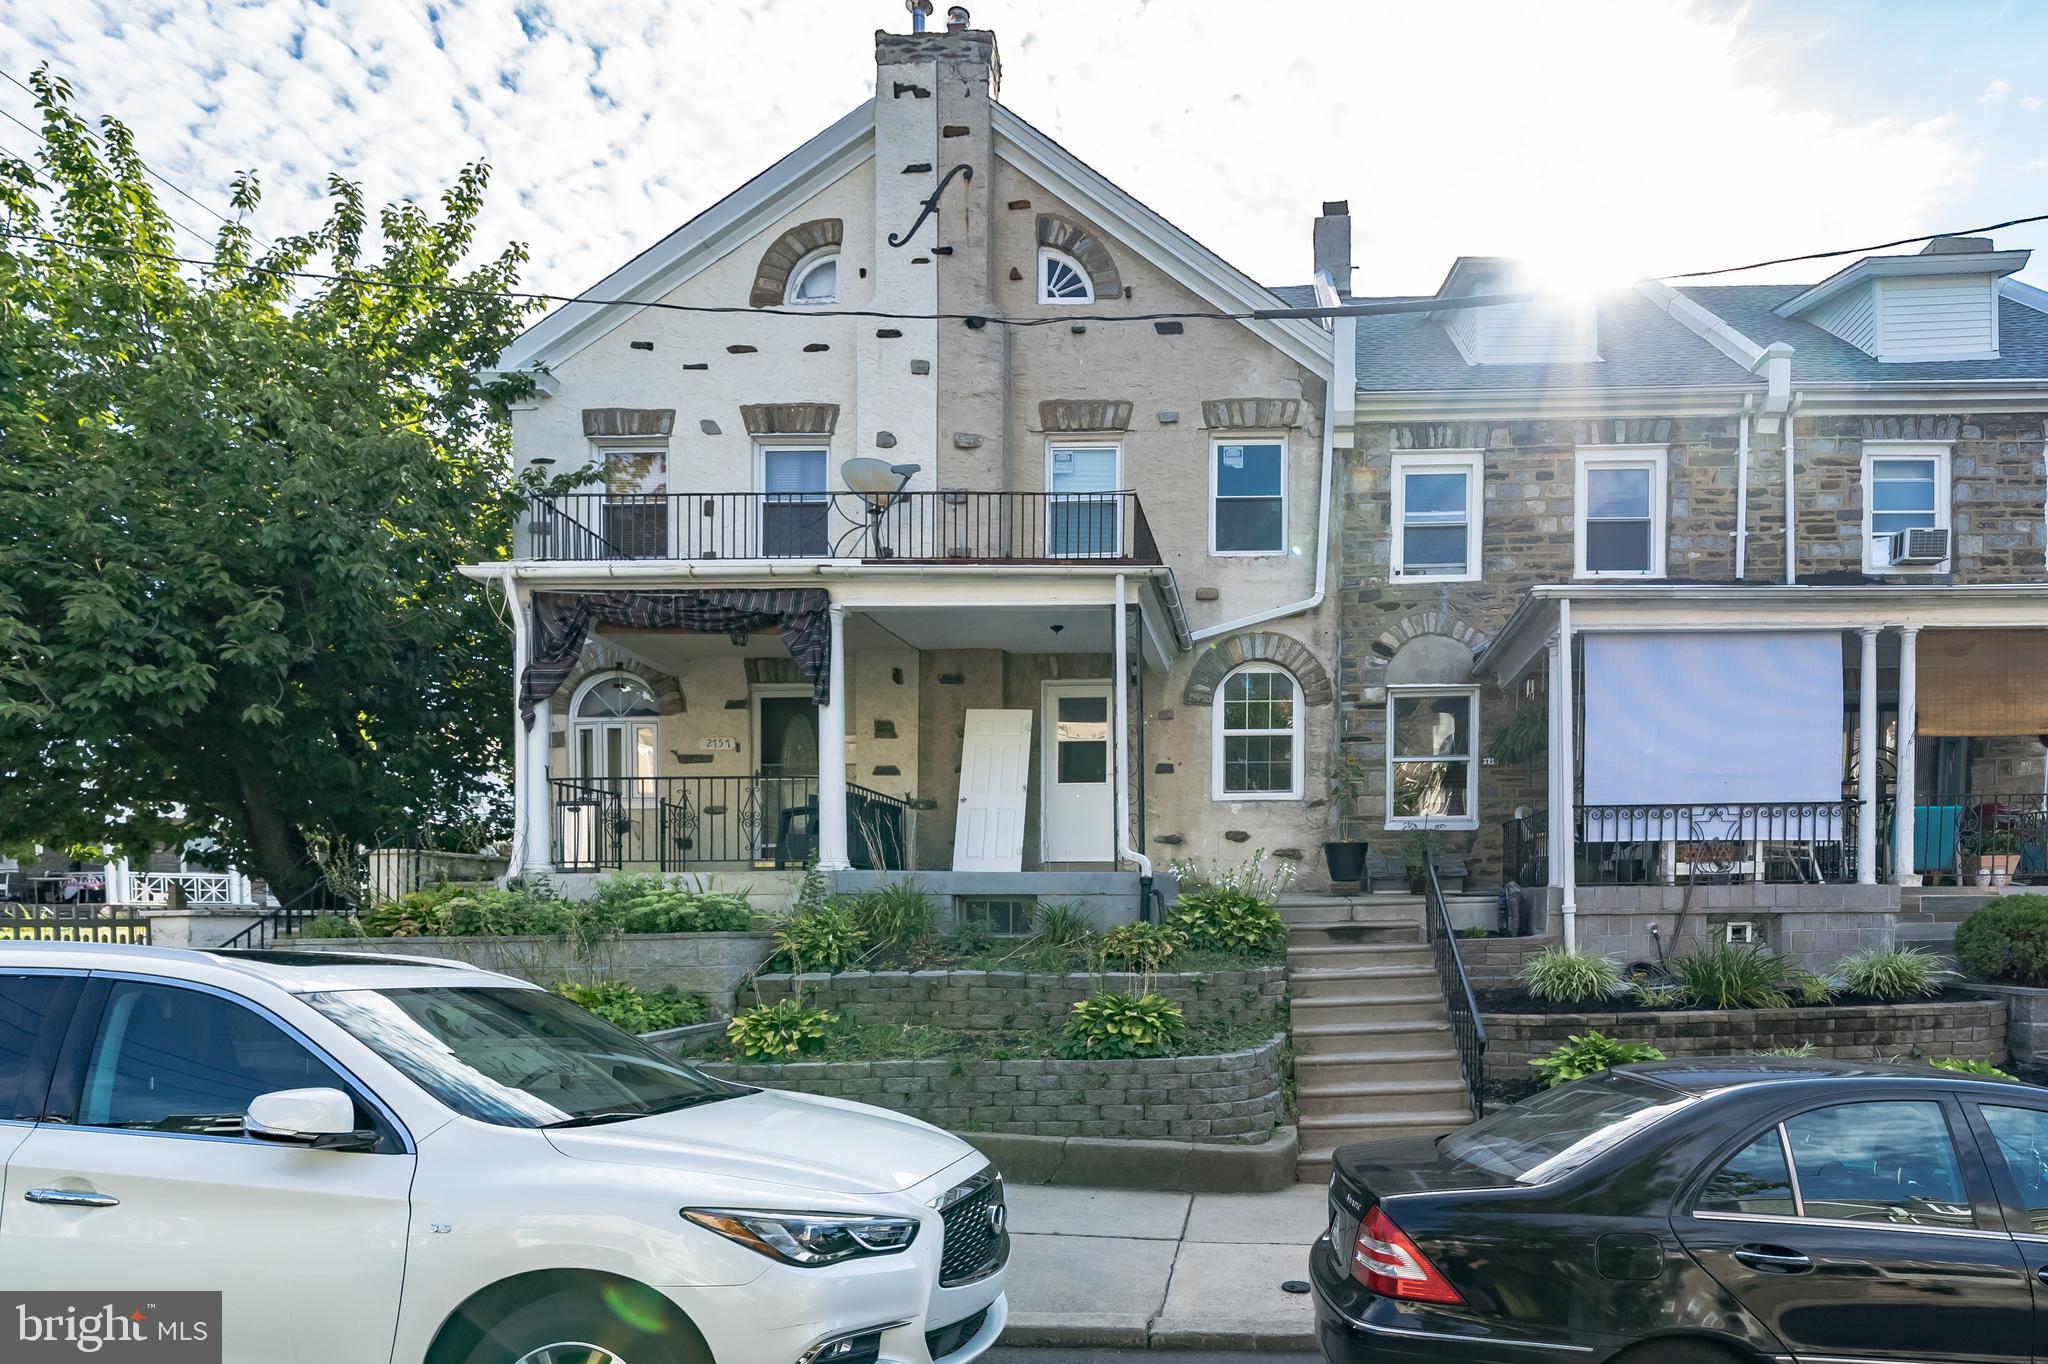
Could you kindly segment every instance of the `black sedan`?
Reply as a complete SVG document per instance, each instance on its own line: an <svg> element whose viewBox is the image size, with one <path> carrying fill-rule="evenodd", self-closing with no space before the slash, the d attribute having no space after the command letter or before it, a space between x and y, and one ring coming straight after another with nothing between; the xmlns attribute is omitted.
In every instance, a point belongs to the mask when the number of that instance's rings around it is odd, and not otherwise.
<svg viewBox="0 0 2048 1364"><path fill-rule="evenodd" d="M1331 1364L1419 1363L1852 1364L2048 1360L2048 1089L1907 1066L1735 1058L1632 1065L1544 1093L1445 1138L1357 1145L1337 1152L1330 1194L1331 1227L1310 1254L1320 1348Z"/></svg>

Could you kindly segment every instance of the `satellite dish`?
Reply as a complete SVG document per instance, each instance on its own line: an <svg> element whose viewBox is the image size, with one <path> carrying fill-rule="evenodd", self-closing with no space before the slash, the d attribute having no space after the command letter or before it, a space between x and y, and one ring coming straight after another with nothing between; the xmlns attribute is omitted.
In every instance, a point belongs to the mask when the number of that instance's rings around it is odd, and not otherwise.
<svg viewBox="0 0 2048 1364"><path fill-rule="evenodd" d="M889 507L921 468L919 464L891 464L874 457L857 457L845 461L841 468L842 478L849 490L862 496L878 511Z"/></svg>

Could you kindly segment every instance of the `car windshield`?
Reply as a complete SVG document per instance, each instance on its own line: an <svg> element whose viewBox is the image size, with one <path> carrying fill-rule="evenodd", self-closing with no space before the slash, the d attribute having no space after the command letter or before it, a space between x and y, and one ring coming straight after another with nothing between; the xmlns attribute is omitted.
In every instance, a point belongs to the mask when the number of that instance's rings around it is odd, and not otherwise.
<svg viewBox="0 0 2048 1364"><path fill-rule="evenodd" d="M1544 1183L1578 1167L1622 1140L1691 1104L1693 1097L1663 1086L1612 1073L1547 1091L1505 1109L1444 1139L1439 1148L1444 1157L1528 1184Z"/></svg>
<svg viewBox="0 0 2048 1364"><path fill-rule="evenodd" d="M535 1128L630 1119L751 1092L710 1077L661 1055L632 1035L550 993L536 989L435 987L336 991L306 995L305 1000L451 1108L467 1116L497 1125Z"/></svg>

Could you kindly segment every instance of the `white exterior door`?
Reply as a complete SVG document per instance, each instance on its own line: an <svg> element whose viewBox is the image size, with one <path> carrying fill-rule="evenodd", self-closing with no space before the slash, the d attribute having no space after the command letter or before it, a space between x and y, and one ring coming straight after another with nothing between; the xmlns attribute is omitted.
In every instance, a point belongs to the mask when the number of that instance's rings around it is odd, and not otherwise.
<svg viewBox="0 0 2048 1364"><path fill-rule="evenodd" d="M955 871L1020 871L1027 798L1032 713L1028 710L970 710L966 712L953 864Z"/></svg>
<svg viewBox="0 0 2048 1364"><path fill-rule="evenodd" d="M1110 689L1107 683L1049 685L1045 687L1042 766L1041 857L1045 863L1101 862L1113 859L1113 757Z"/></svg>
<svg viewBox="0 0 2048 1364"><path fill-rule="evenodd" d="M240 1117L255 1094L288 1088L348 1086L323 1060L261 1013L211 992L152 982L116 981L109 992L76 1103L76 1121L34 1126L8 1162L6 1219L0 1226L0 1281L12 1290L223 1292L225 1364L316 1364L387 1359L392 1350L409 1228L409 1194L415 1161L411 1154L325 1151L255 1141L240 1136Z"/></svg>

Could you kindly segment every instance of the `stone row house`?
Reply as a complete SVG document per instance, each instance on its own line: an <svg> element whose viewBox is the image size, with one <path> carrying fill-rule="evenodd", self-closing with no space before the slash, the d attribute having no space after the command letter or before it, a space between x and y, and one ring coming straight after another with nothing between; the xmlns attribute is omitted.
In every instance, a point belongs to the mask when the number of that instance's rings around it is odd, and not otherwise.
<svg viewBox="0 0 2048 1364"><path fill-rule="evenodd" d="M743 874L772 897L811 858L842 888L910 872L964 917L1014 931L1037 902L1073 900L1112 921L1167 893L1172 861L1297 860L1304 889L1326 885L1325 840L1367 841L1382 879L1426 843L1480 886L1523 885L1538 927L1641 956L1648 926L1694 884L1746 932L1888 935L1905 885L1960 876L2010 844L2015 875L2040 875L2046 734L2048 297L2011 279L2027 257L1974 239L1858 261L1814 286L1640 286L1587 299L1476 303L1524 288L1512 261L1462 257L1429 299L1353 299L1348 211L1329 203L1314 224L1314 282L1269 288L1238 271L1001 104L995 37L957 22L944 32L876 35L875 96L603 280L580 302L539 321L500 362L536 382L512 416L518 470L554 481L521 526L513 560L464 570L505 599L515 630L517 865L570 884L613 868Z"/></svg>

